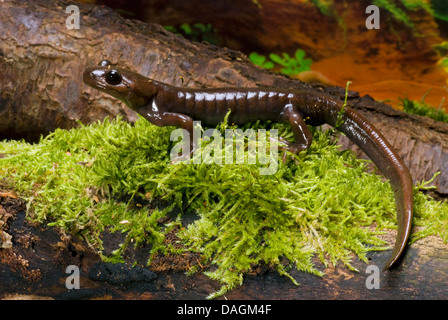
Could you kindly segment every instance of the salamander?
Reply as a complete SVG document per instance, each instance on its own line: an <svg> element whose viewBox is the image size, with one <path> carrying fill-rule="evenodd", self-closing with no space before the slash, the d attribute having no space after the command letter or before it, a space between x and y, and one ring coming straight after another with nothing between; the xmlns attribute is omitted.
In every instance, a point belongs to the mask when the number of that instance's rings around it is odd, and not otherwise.
<svg viewBox="0 0 448 320"><path fill-rule="evenodd" d="M286 122L290 124L294 135L294 142L286 142L286 149L295 154L310 147L312 140L312 135L306 124L317 126L325 123L336 127L365 152L390 182L394 192L397 214L398 230L395 244L390 258L384 266L384 271L397 265L405 249L411 230L413 214L413 181L408 169L400 157L382 134L362 116L349 107L326 95L308 90L288 90L276 88L180 88L145 77L137 73L117 67L105 59L96 66L87 68L82 77L87 85L109 94L122 101L133 110L155 125L160 126L173 126L186 129L193 138L193 122L198 120L206 126L215 126L221 123L230 110L229 123L244 124L259 120L263 121ZM197 147L191 140L192 152Z"/></svg>

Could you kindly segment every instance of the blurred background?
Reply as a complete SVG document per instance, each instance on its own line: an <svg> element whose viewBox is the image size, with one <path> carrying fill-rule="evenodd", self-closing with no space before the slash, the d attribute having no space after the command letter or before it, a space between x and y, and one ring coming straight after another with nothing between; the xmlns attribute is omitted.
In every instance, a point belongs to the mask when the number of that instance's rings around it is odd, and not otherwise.
<svg viewBox="0 0 448 320"><path fill-rule="evenodd" d="M448 0L371 0L367 1L339 0L146 0L137 1L117 0L85 0L81 2L107 5L125 17L160 24L170 31L194 41L205 41L215 45L242 51L256 64L307 82L320 82L326 85L346 86L347 80L352 82L350 89L390 104L395 108L426 106L439 111L448 111ZM366 8L373 4L379 8L379 29L367 29L366 22L373 12L366 13Z"/></svg>

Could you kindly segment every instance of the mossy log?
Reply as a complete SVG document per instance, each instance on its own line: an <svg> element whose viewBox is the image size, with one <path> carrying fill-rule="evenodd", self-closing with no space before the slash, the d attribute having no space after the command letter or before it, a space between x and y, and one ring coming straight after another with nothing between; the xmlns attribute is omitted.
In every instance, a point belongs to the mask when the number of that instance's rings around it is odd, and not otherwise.
<svg viewBox="0 0 448 320"><path fill-rule="evenodd" d="M79 4L81 19L80 29L67 29L65 8L73 3L65 1L43 1L23 2L15 0L4 0L0 13L0 138L23 138L34 139L59 127L68 129L77 125L77 121L90 123L108 116L122 115L126 120L133 121L136 115L115 99L86 87L82 82L82 73L85 67L106 58L158 80L180 86L203 87L236 86L268 86L323 91L339 99L344 98L345 88L306 84L256 67L240 52L220 48L207 44L191 42L165 31L161 26L124 19L106 7ZM2 231L12 237L12 247L0 249L0 297L12 297L15 293L55 298L146 298L151 299L204 298L210 293L218 289L220 285L200 274L188 277L181 271L175 268L152 275L143 271L133 276L127 267L112 267L101 263L99 256L81 240L61 233L57 229L29 223L25 218L24 201L7 194L1 196L0 217L3 221ZM248 276L245 284L225 296L230 299L245 298L269 299L440 298L446 297L448 276L444 271L448 266L446 246L434 238L411 245L404 260L398 269L380 275L380 289L367 289L367 265L363 262L353 264L361 271L355 272L336 266L325 267L326 276L322 278L292 271L291 273L301 285L297 287L287 278L262 268L253 276ZM355 92L349 92L348 104L365 116L380 129L395 147L410 169L415 181L430 179L437 170L442 173L433 181L439 194L448 194L448 126L431 120L405 114L368 97L361 97ZM81 266L81 289L68 291L65 285L67 265ZM390 252L371 253L371 264L382 266ZM108 273L109 277L96 277L94 271ZM131 256L140 257L140 252L131 252ZM348 141L345 146L356 149Z"/></svg>
<svg viewBox="0 0 448 320"><path fill-rule="evenodd" d="M6 227L3 232L8 232L13 238L13 247L6 249L0 249L0 299L197 299L205 299L209 294L219 290L220 284L199 273L189 276L185 275L185 267L189 261L168 261L162 269L153 271L140 267L133 268L124 264L111 264L102 262L97 253L83 241L76 237L70 237L54 228L28 222L25 216L25 201L17 198L0 197L0 221L5 221ZM343 266L318 267L326 274L321 277L293 270L289 273L298 281L299 286L294 285L289 278L280 276L277 272L262 265L253 270L253 274L246 275L243 285L234 289L219 299L282 299L287 300L310 299L445 299L448 294L448 251L447 245L442 243L440 239L435 237L429 237L410 246L404 259L398 268L384 273L379 269L373 271L379 277L374 280L372 271L368 266L382 266L389 258L389 251L373 252L369 255L369 264L359 261L352 263L360 272L351 271ZM68 290L65 283L71 274L66 268L71 265L79 267L80 273L79 289ZM142 262L147 258L147 248L127 250L128 258ZM104 235L105 246L115 247L120 240L116 235ZM386 235L392 242L395 234L392 232Z"/></svg>
<svg viewBox="0 0 448 320"><path fill-rule="evenodd" d="M344 89L337 87L325 87L307 84L255 67L244 55L239 52L202 43L191 42L164 30L161 26L124 19L106 7L80 5L80 29L67 29L65 22L69 14L64 12L70 3L59 1L34 1L30 3L8 0L3 2L0 14L0 66L2 70L0 77L0 138L25 138L34 139L57 128L70 128L77 125L77 121L88 123L121 113L126 120L134 121L137 115L117 100L89 88L82 83L82 73L85 67L106 58L121 65L161 81L180 86L201 87L239 86L268 86L323 91L337 98L344 98ZM428 180L437 172L442 172L434 182L440 193L448 193L448 125L399 112L384 104L376 102L367 96L361 97L355 92L350 92L349 105L361 112L379 128L396 148L409 167L415 181Z"/></svg>

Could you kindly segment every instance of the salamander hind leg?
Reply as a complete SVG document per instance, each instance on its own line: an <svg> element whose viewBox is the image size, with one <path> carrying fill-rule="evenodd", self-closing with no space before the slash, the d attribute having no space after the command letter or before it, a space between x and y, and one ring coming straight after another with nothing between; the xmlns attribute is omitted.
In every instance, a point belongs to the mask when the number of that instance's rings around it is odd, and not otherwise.
<svg viewBox="0 0 448 320"><path fill-rule="evenodd" d="M282 113L282 120L289 122L293 131L295 141L296 142L292 143L283 139L280 141L286 145L286 150L292 153L297 154L301 151L305 150L309 148L312 142L312 134L305 123L301 114L295 110L291 104L287 104ZM283 155L283 162L286 162L286 151Z"/></svg>

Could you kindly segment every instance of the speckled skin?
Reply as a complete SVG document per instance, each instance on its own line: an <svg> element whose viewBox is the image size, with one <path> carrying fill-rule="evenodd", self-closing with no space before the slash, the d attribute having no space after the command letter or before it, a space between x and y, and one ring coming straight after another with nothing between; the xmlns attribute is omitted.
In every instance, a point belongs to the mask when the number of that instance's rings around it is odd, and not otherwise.
<svg viewBox="0 0 448 320"><path fill-rule="evenodd" d="M156 81L130 71L115 67L105 59L98 66L87 68L84 73L84 82L88 85L105 92L121 100L138 113L157 126L174 126L186 129L193 138L193 120L198 121L207 126L215 126L220 124L230 109L229 123L242 124L259 120L269 120L279 122L289 122L294 133L295 143L287 143L286 148L294 154L306 149L311 145L312 135L304 121L311 125L320 125L326 123L334 127L338 121L338 129L363 150L389 180L394 190L397 210L398 232L392 255L384 267L385 271L396 265L406 246L411 229L413 213L413 183L408 168L380 132L364 118L349 107L342 108L341 103L323 94L310 91L298 91L273 88L230 88L200 89L180 88ZM195 146L192 140L191 145L193 153Z"/></svg>

